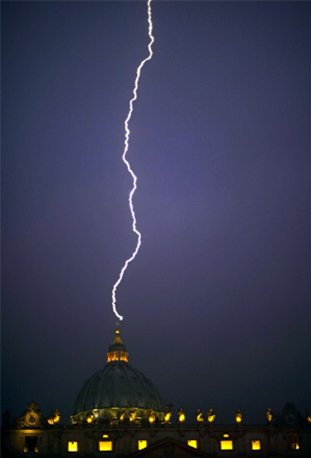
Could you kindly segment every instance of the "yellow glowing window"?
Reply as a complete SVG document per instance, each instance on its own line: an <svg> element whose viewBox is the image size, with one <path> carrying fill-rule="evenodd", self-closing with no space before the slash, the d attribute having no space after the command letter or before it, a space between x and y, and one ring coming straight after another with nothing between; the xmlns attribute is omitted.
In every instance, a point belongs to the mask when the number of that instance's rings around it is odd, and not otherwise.
<svg viewBox="0 0 311 458"><path fill-rule="evenodd" d="M197 448L197 440L191 439L190 438L187 442L188 446L193 448Z"/></svg>
<svg viewBox="0 0 311 458"><path fill-rule="evenodd" d="M78 452L78 442L76 441L69 441L68 444L67 448L68 452Z"/></svg>
<svg viewBox="0 0 311 458"><path fill-rule="evenodd" d="M109 452L113 450L113 445L112 441L108 440L102 440L104 441L99 441L99 451L104 452Z"/></svg>
<svg viewBox="0 0 311 458"><path fill-rule="evenodd" d="M148 444L147 440L138 440L138 450L140 450L145 449L148 445Z"/></svg>
<svg viewBox="0 0 311 458"><path fill-rule="evenodd" d="M221 450L233 450L233 441L228 439L225 439L220 441L220 446Z"/></svg>
<svg viewBox="0 0 311 458"><path fill-rule="evenodd" d="M251 443L251 449L255 451L257 451L261 450L261 441L259 440L252 440Z"/></svg>

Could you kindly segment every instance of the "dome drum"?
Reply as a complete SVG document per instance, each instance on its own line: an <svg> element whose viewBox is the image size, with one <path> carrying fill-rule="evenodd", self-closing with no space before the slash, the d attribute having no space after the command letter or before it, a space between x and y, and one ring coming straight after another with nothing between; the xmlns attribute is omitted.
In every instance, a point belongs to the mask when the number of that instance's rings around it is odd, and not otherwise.
<svg viewBox="0 0 311 458"><path fill-rule="evenodd" d="M72 424L106 424L111 426L120 424L127 425L134 424L132 425L149 424L160 423L164 422L164 413L155 411L150 409L146 409L134 407L118 408L120 407L110 407L112 408L94 409L87 412L82 412L72 415L71 418Z"/></svg>

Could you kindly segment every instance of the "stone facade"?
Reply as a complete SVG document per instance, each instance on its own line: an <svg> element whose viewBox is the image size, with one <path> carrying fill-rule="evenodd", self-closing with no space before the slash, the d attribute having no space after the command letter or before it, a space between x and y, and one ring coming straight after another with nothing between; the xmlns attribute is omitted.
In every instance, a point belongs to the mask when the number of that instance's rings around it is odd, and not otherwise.
<svg viewBox="0 0 311 458"><path fill-rule="evenodd" d="M180 423L142 424L132 424L126 422L115 425L106 425L101 423L78 425L67 425L51 424L51 418L44 419L36 403L30 403L23 414L14 425L4 426L3 445L3 457L33 456L55 458L73 456L86 458L107 456L112 457L138 457L142 456L151 458L180 457L255 457L259 458L268 457L311 457L311 423L296 410L293 405L289 404L284 408L282 414L274 417L272 422L262 425L245 425L241 423L222 425L200 421L193 425Z"/></svg>
<svg viewBox="0 0 311 458"><path fill-rule="evenodd" d="M85 458L109 457L113 458L132 457L162 458L195 457L240 457L274 458L279 457L311 457L311 416L303 417L293 404L287 404L278 416L269 409L266 413L266 423L261 425L245 425L243 421L243 412L236 410L234 424L224 425L217 425L215 413L210 409L205 416L201 410L197 412L195 424L186 424L186 413L181 408L174 417L169 406L164 406L156 387L141 372L129 365L127 351L117 328L113 342L108 349L106 367L97 372L86 381L78 395L73 412L70 425L61 425L61 413L56 409L47 419L43 416L38 405L34 401L28 404L23 414L13 424L7 416L3 421L2 456L6 458L32 457L60 458L69 456Z"/></svg>

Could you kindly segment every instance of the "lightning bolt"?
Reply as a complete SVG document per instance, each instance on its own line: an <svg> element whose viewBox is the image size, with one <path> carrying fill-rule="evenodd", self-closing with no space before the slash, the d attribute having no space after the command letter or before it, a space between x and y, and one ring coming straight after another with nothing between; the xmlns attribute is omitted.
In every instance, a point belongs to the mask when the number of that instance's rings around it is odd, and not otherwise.
<svg viewBox="0 0 311 458"><path fill-rule="evenodd" d="M137 228L137 221L133 203L133 199L137 186L137 178L126 156L129 148L130 131L129 124L133 113L134 103L137 99L137 94L142 70L147 61L151 60L153 55L152 46L154 42L152 17L151 0L147 0L147 11L148 33L149 38L148 49L148 56L142 60L137 68L132 97L129 101L129 108L127 116L124 122L124 126L125 130L124 135L124 147L122 157L122 159L126 166L128 171L132 178L132 187L130 191L128 200L132 221L132 231L137 235L137 244L132 254L124 263L117 280L113 286L112 293L112 308L114 313L119 320L123 320L123 316L118 313L116 305L116 295L117 289L121 282L129 264L134 260L140 248L142 236L140 232Z"/></svg>

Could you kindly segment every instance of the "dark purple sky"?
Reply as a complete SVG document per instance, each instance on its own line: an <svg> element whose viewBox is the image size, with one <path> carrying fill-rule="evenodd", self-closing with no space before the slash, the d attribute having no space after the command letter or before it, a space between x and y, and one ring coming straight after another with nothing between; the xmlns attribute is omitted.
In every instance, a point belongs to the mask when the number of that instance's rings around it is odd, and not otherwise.
<svg viewBox="0 0 311 458"><path fill-rule="evenodd" d="M157 386L164 400L192 412L213 407L218 414L218 422L231 421L235 408L243 409L246 421L263 421L266 407L279 411L288 400L294 402L302 413L311 408L310 389L310 197L310 2L153 2L154 57L144 68L131 126L129 158L139 179L135 205L143 242L138 258L130 267L118 291L118 311L125 316L121 331L130 353L130 362L147 375ZM104 365L106 350L112 339L116 320L111 309L111 290L122 265L136 244L126 199L132 182L121 160L125 120L137 65L147 54L146 6L144 2L84 2L2 2L2 42L3 303L3 409L8 407L18 416L28 401L37 400L45 414L58 407L68 418L80 387L89 376Z"/></svg>

